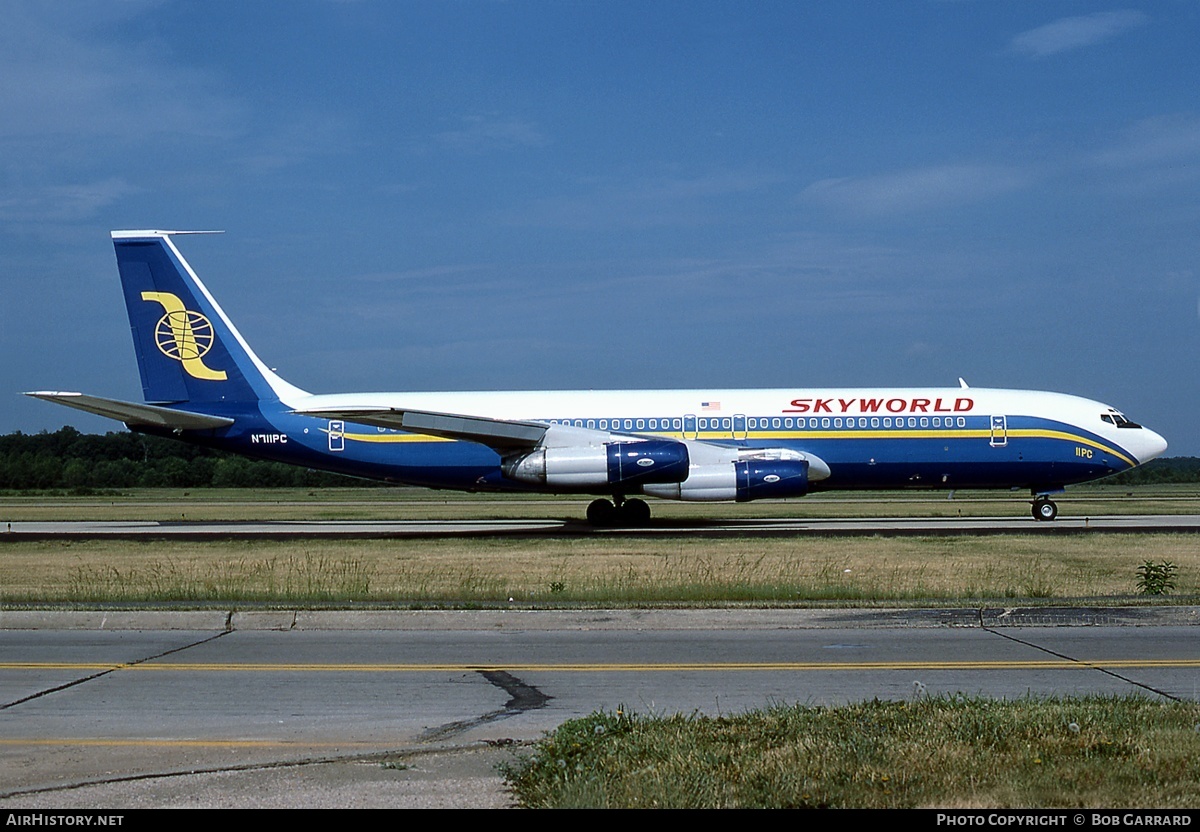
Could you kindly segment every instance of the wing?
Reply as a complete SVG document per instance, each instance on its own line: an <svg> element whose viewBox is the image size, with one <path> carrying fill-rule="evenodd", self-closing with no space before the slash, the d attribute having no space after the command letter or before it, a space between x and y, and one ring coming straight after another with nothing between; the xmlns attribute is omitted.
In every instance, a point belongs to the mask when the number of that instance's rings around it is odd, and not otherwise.
<svg viewBox="0 0 1200 832"><path fill-rule="evenodd" d="M29 396L120 421L129 426L149 426L188 430L213 429L232 425L235 419L157 406L91 396L75 392L39 391L24 394Z"/></svg>
<svg viewBox="0 0 1200 832"><path fill-rule="evenodd" d="M471 441L490 447L502 453L535 447L542 441L550 426L540 422L501 420L481 417L384 407L359 407L339 408L296 409L296 414L326 419L335 419L384 428L400 430L448 439Z"/></svg>

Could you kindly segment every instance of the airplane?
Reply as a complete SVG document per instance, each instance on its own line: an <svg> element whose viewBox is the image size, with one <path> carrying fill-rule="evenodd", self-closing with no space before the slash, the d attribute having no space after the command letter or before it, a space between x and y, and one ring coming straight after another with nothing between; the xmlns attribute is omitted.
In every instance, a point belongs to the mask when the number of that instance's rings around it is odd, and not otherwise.
<svg viewBox="0 0 1200 832"><path fill-rule="evenodd" d="M206 232L124 230L111 232L146 402L129 402L72 392L38 391L26 395L122 421L129 429L254 457L399 484L468 491L510 491L596 495L585 515L594 526L642 526L652 513L644 497L689 501L748 501L835 490L943 489L1029 489L1033 518L1050 522L1059 512L1051 497L1073 484L1096 480L1145 463L1166 451L1166 440L1106 404L1062 393L968 387L921 388L624 390L311 394L283 380L260 360L179 251L173 237Z"/></svg>

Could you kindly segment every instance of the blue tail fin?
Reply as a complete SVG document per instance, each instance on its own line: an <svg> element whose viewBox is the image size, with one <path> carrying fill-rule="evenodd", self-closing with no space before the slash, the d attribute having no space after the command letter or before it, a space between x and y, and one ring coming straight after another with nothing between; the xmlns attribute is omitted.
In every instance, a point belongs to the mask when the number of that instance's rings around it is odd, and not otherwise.
<svg viewBox="0 0 1200 832"><path fill-rule="evenodd" d="M112 235L146 401L155 403L206 402L239 402L283 399L307 394L280 379L258 359L176 248L170 236L184 232L150 231L113 231Z"/></svg>

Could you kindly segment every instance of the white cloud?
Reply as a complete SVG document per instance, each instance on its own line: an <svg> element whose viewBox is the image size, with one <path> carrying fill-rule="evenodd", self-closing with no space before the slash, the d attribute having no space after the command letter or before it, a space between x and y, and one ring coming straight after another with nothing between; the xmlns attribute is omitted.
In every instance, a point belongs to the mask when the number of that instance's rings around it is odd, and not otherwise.
<svg viewBox="0 0 1200 832"><path fill-rule="evenodd" d="M356 150L362 143L357 137L358 126L351 120L328 112L292 108L274 122L252 131L244 141L249 151L237 157L243 169L251 173L266 174L303 164L316 156L326 156Z"/></svg>
<svg viewBox="0 0 1200 832"><path fill-rule="evenodd" d="M375 283L408 283L444 287L446 280L454 280L492 268L491 266L483 264L448 264L390 272L381 272L356 275L352 279Z"/></svg>
<svg viewBox="0 0 1200 832"><path fill-rule="evenodd" d="M74 137L140 143L162 133L182 133L191 136L230 136L241 109L235 101L212 91L216 80L207 73L173 65L161 44L148 40L134 41L121 37L121 16L74 14L92 6L22 6L6 7L5 25L0 33L0 113L0 136L9 141L33 138L40 144L50 137ZM134 4L123 11L136 14L142 8Z"/></svg>
<svg viewBox="0 0 1200 832"><path fill-rule="evenodd" d="M526 147L541 147L549 144L548 138L533 124L518 119L476 115L463 118L463 125L459 129L441 132L435 135L435 139L441 144L452 149L473 153L479 153L497 149L506 149Z"/></svg>
<svg viewBox="0 0 1200 832"><path fill-rule="evenodd" d="M190 176L215 176L246 172L265 174L352 146L355 125L321 112L293 108L282 114L255 112L253 99L220 69L189 62L158 35L148 18L159 13L155 2L80 2L53 4L14 2L5 6L4 25L0 31L0 219L71 222L88 218L137 191L161 188L167 180Z"/></svg>
<svg viewBox="0 0 1200 832"><path fill-rule="evenodd" d="M668 176L627 180L595 179L577 180L578 192L543 197L534 201L522 212L509 212L501 221L517 225L562 228L610 228L637 229L729 223L731 211L728 200L752 196L781 181L779 176L737 171L716 171L695 177Z"/></svg>
<svg viewBox="0 0 1200 832"><path fill-rule="evenodd" d="M1064 18L1022 33L1013 38L1011 45L1014 50L1035 57L1044 57L1101 43L1147 22L1149 18L1140 11L1122 10Z"/></svg>
<svg viewBox="0 0 1200 832"><path fill-rule="evenodd" d="M1093 161L1103 166L1123 168L1170 164L1189 159L1193 159L1200 154L1200 117L1188 113L1171 116L1160 116L1139 121L1124 132L1120 139L1110 147L1094 155Z"/></svg>
<svg viewBox="0 0 1200 832"><path fill-rule="evenodd" d="M988 165L962 164L948 164L863 177L834 178L817 181L801 191L801 200L854 213L873 216L947 207L979 201L1026 187L1032 180L1031 175L1016 168Z"/></svg>
<svg viewBox="0 0 1200 832"><path fill-rule="evenodd" d="M62 222L87 219L124 196L139 190L122 179L110 178L102 181L59 185L31 186L5 189L4 197L0 199L0 220L13 223L28 221L45 222Z"/></svg>

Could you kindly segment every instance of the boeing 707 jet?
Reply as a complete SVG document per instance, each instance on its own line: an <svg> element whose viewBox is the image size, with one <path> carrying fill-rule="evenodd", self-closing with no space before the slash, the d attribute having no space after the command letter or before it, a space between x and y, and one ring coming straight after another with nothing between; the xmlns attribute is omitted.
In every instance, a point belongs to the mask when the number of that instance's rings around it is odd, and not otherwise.
<svg viewBox="0 0 1200 832"><path fill-rule="evenodd" d="M33 392L28 395L125 422L129 429L250 456L399 484L468 491L514 491L597 495L586 514L594 525L644 525L651 516L644 496L687 501L732 501L800 497L810 492L861 489L1029 489L1034 518L1053 521L1058 510L1050 496L1068 485L1095 480L1135 467L1164 453L1167 441L1104 403L1058 393L959 387L924 389L740 389L311 394L284 381L259 359L181 254L173 237L189 232L137 230L112 232L146 403L129 402L72 392Z"/></svg>

